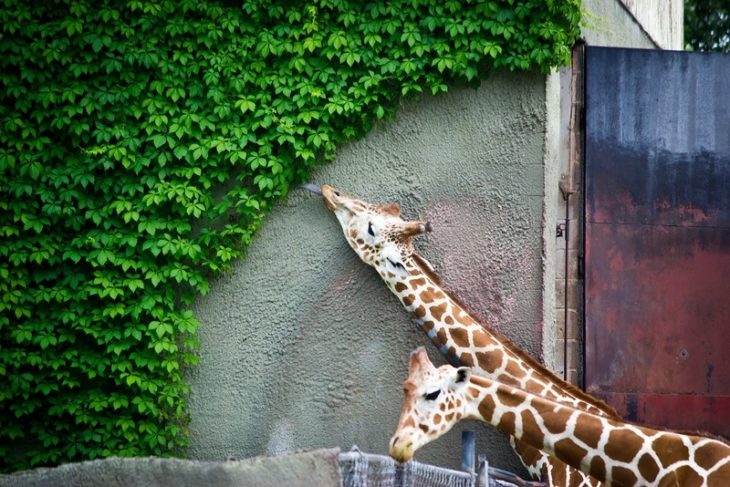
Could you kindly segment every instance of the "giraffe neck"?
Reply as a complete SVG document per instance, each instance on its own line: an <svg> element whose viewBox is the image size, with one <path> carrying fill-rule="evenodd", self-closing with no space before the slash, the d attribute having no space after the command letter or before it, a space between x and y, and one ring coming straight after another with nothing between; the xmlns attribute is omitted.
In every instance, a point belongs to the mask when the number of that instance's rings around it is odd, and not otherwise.
<svg viewBox="0 0 730 487"><path fill-rule="evenodd" d="M472 375L466 397L464 415L484 421L532 447L540 449L591 476L610 485L704 485L711 486L730 485L730 445L710 438L661 431L626 423L561 404L517 388L482 377Z"/></svg>
<svg viewBox="0 0 730 487"><path fill-rule="evenodd" d="M423 269L413 257L405 261L408 277L396 276L383 270L379 271L382 278L438 349L454 365L472 366L479 374L570 405L602 415L620 417L611 408L564 381L520 349L509 340L499 335L486 326L481 324L466 310L464 306L442 289L435 275L431 271Z"/></svg>
<svg viewBox="0 0 730 487"><path fill-rule="evenodd" d="M472 367L479 374L528 389L537 394L543 394L576 407L592 410L599 414L618 415L606 405L596 401L556 376L509 341L478 322L470 312L441 287L438 276L416 257L404 260L408 277L396 276L384 269L377 269L389 288L412 315L417 323L452 365L464 365ZM601 484L582 472L537 449L511 437L512 446L533 479L547 479L550 486L571 487L597 487Z"/></svg>

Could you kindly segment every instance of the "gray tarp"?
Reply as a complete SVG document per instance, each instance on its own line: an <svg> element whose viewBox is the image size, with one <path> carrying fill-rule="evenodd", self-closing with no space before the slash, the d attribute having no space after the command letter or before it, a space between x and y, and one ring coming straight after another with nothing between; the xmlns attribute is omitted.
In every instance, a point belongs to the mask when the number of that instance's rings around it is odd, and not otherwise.
<svg viewBox="0 0 730 487"><path fill-rule="evenodd" d="M487 468L486 462L479 467L480 476L412 461L402 465L385 456L362 453L355 446L351 452L340 453L338 449L323 449L277 457L259 457L236 461L201 461L155 458L113 458L61 465L55 468L39 468L10 475L0 475L0 487L199 487L207 486L226 487L464 487L502 487L531 485L508 472Z"/></svg>
<svg viewBox="0 0 730 487"><path fill-rule="evenodd" d="M0 476L0 487L26 487L129 487L133 486L166 487L278 487L282 486L301 487L308 486L339 487L338 449L324 449L278 457L259 457L238 461L224 462L153 458L111 458L63 465L55 468L40 468L11 475Z"/></svg>

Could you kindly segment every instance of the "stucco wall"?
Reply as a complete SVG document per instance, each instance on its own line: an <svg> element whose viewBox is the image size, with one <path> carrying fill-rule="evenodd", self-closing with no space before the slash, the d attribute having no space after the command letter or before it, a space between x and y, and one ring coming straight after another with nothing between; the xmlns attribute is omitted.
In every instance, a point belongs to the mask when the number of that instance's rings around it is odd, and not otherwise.
<svg viewBox="0 0 730 487"><path fill-rule="evenodd" d="M290 451L298 448L358 446L370 452L385 453L399 416L409 351L428 342L373 270L361 263L347 245L333 215L325 210L320 197L295 190L287 203L276 208L256 238L247 257L236 263L232 272L212 284L210 294L197 302L193 310L202 322L200 365L189 372L192 458L213 459ZM435 231L417 244L420 253L431 261L450 289L463 298L474 310L536 357L542 350L542 236L545 124L545 76L530 74L497 74L476 90L465 88L437 98L426 97L402 107L395 121L339 151L337 160L315 172L313 182L327 182L371 202L400 202L405 216L432 220ZM521 472L518 461L499 432L472 422L466 426L477 430L479 453L487 453L491 464ZM459 467L460 427L416 455L419 460L445 466ZM438 364L444 362L429 343L429 353Z"/></svg>

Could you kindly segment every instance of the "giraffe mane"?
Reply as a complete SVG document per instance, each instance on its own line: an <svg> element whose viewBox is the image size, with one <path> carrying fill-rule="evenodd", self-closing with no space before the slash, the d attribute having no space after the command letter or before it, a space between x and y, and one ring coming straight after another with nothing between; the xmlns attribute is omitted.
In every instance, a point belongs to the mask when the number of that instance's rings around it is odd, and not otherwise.
<svg viewBox="0 0 730 487"><path fill-rule="evenodd" d="M601 410L613 419L623 419L619 413L605 402L590 395L576 386L567 382L523 350L512 341L489 325L457 296L445 286L440 277L435 273L421 256L414 252L410 255L418 268L439 286L443 292L473 318L480 326L493 335L508 349L526 363L543 375L547 376L564 390L573 396Z"/></svg>
<svg viewBox="0 0 730 487"><path fill-rule="evenodd" d="M608 418L606 419L619 420L624 424L653 429L664 432L706 438L714 440L724 444L730 446L730 441L722 436L711 433L698 430L687 430L666 428L666 427L649 423L642 423L625 419L619 416L618 418ZM472 374L471 380L483 387L489 385L490 379L476 374ZM541 397L545 401L553 403L560 406L575 409L574 407L557 401L551 398ZM509 387L523 392L526 394L535 395L515 385L509 385ZM588 411L583 411L592 414L594 414Z"/></svg>
<svg viewBox="0 0 730 487"><path fill-rule="evenodd" d="M622 419L621 421L627 424L653 429L661 431L689 436L694 436L711 439L730 446L730 439L724 437L720 435L700 430L691 430L667 428L667 427L650 423L642 423L630 420Z"/></svg>
<svg viewBox="0 0 730 487"><path fill-rule="evenodd" d="M440 277L432 270L430 265L424 258L417 254L418 253L412 252L411 256L416 263L417 267L432 280L439 286L444 286L443 282L442 282ZM448 296L453 299L453 296Z"/></svg>

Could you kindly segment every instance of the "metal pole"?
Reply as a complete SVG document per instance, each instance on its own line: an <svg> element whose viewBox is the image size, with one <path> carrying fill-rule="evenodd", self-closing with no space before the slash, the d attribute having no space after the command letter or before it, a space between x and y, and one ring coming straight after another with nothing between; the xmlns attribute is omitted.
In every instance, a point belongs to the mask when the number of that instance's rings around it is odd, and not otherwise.
<svg viewBox="0 0 730 487"><path fill-rule="evenodd" d="M570 286L569 285L569 259L570 231L570 221L569 217L570 203L570 198L571 194L570 192L565 195L565 247L564 270L564 322L563 359L563 379L568 383L568 340L569 318L568 298Z"/></svg>
<svg viewBox="0 0 730 487"><path fill-rule="evenodd" d="M467 430L462 432L462 446L461 469L467 472L474 473L475 467L475 432Z"/></svg>
<svg viewBox="0 0 730 487"><path fill-rule="evenodd" d="M489 487L489 467L486 455L480 454L478 458L478 467L476 487Z"/></svg>

